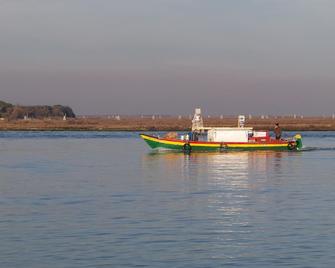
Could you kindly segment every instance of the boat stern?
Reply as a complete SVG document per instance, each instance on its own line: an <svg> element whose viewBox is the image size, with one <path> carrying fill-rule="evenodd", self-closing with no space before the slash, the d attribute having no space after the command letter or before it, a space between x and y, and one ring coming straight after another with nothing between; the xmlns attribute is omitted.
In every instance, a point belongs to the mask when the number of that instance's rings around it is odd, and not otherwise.
<svg viewBox="0 0 335 268"><path fill-rule="evenodd" d="M294 137L296 144L296 148L297 150L301 150L303 146L302 141L302 136L300 134L296 134Z"/></svg>

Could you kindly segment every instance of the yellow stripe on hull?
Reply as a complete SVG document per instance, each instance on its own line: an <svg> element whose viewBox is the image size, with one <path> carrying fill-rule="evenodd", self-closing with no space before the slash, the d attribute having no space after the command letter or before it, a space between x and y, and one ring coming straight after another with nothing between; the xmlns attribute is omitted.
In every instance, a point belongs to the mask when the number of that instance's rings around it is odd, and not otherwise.
<svg viewBox="0 0 335 268"><path fill-rule="evenodd" d="M227 143L226 146L229 148L262 148L266 147L271 148L287 148L288 144L289 143L279 144L253 144L249 143L243 144L231 144Z"/></svg>

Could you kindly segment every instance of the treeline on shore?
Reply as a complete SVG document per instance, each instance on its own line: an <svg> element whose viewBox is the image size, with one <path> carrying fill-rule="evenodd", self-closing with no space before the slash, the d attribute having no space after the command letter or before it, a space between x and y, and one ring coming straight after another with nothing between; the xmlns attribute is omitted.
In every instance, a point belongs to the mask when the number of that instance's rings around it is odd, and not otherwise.
<svg viewBox="0 0 335 268"><path fill-rule="evenodd" d="M76 116L72 109L67 106L57 105L49 106L45 105L31 106L27 106L15 105L0 100L0 117L8 120L29 119L36 119L55 118L64 117L71 118L75 118Z"/></svg>

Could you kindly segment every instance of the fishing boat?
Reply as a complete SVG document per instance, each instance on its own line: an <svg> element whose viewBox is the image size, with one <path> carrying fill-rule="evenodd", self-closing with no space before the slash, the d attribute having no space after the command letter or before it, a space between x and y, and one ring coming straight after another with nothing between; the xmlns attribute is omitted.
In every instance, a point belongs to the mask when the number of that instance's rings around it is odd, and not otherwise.
<svg viewBox="0 0 335 268"><path fill-rule="evenodd" d="M182 151L189 153L193 151L217 151L240 150L280 150L297 151L302 149L302 138L300 134L296 134L293 138L283 139L276 139L271 137L269 131L263 131L255 130L251 127L245 127L245 116L241 115L238 118L238 127L204 127L200 109L197 107L192 122L192 131L186 134L169 133L163 137L145 134L140 134L141 138L153 149L166 149Z"/></svg>

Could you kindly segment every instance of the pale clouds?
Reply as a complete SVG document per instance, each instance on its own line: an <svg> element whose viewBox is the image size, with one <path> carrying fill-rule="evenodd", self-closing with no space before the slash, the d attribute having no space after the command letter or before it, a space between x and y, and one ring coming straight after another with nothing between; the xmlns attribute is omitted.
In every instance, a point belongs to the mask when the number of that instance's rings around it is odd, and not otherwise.
<svg viewBox="0 0 335 268"><path fill-rule="evenodd" d="M193 0L124 0L120 1L102 0L8 0L0 2L0 97L19 102L65 102L83 113L128 112L133 113L169 111L186 112L194 103L207 105L214 111L233 112L247 108L251 112L270 112L276 106L275 113L296 112L330 113L333 108L329 100L335 101L333 72L335 64L335 37L333 33L335 1L314 0L261 0L239 1L211 0L207 1ZM288 102L278 105L278 100L289 93L309 104L313 98L316 107L309 108L301 103ZM179 99L171 104L171 110L164 100L171 100L178 95ZM230 102L223 107L217 99ZM266 104L261 101L267 93Z"/></svg>

